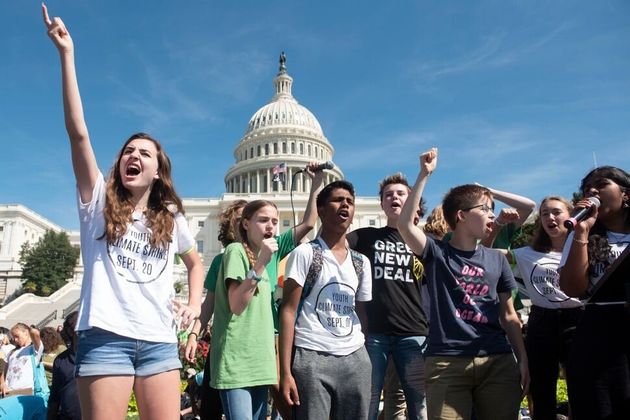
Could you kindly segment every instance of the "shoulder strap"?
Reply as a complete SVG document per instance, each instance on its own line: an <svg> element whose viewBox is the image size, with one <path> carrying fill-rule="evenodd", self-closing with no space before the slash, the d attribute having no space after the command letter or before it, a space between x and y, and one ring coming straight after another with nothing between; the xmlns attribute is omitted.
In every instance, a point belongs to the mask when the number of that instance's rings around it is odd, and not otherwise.
<svg viewBox="0 0 630 420"><path fill-rule="evenodd" d="M323 251L321 245L317 239L309 242L313 252L312 261L307 274L303 288L302 295L302 299L304 299L310 294L312 287L314 283L318 278L321 272L323 264Z"/></svg>
<svg viewBox="0 0 630 420"><path fill-rule="evenodd" d="M323 251L321 245L317 239L308 242L312 249L312 260L307 273L305 280L296 314L295 323L296 324L301 313L304 301L307 298L311 291L314 283L318 278L321 272L323 264Z"/></svg>
<svg viewBox="0 0 630 420"><path fill-rule="evenodd" d="M350 250L352 261L353 266L357 275L358 281L361 282L363 277L363 255L357 251L353 250L355 249L350 249Z"/></svg>

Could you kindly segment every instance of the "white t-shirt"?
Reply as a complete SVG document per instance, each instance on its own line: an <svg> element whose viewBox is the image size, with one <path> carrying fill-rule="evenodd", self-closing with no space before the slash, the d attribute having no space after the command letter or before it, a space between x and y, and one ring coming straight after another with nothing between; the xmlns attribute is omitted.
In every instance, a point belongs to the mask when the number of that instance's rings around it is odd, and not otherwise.
<svg viewBox="0 0 630 420"><path fill-rule="evenodd" d="M583 306L580 300L568 296L559 288L559 278L558 267L562 254L559 252L552 252L544 253L533 250L530 246L516 249L513 252L527 291L533 305L540 307L551 309L572 308Z"/></svg>
<svg viewBox="0 0 630 420"><path fill-rule="evenodd" d="M33 344L14 350L8 357L7 365L6 382L9 390L16 390L29 388L34 389L34 375L31 357L34 351L36 365L40 361L43 350L43 344L40 344L39 350L35 351Z"/></svg>
<svg viewBox="0 0 630 420"><path fill-rule="evenodd" d="M92 201L84 204L77 193L80 221L81 246L84 270L77 331L97 327L127 337L155 342L177 342L176 330L171 301L174 295L172 274L175 254L184 254L192 249L194 241L183 215L176 212L172 240L166 247L159 246L155 248L150 245L151 230L146 227L144 215L139 212L133 214L134 222L127 226L126 234L114 243L108 244L105 239L99 239L105 231L104 207L106 185L100 173L92 195Z"/></svg>
<svg viewBox="0 0 630 420"><path fill-rule="evenodd" d="M608 231L607 236L610 247L610 250L608 260L606 264L601 262L596 265L593 270L589 272L589 283L587 291L589 295L602 277L607 267L617 259L623 252L630 242L630 233L619 233ZM571 232L568 237L563 250L560 264L560 268L564 266L573 242L574 232Z"/></svg>
<svg viewBox="0 0 630 420"><path fill-rule="evenodd" d="M309 294L303 303L295 328L295 345L307 349L329 353L335 355L349 355L364 345L364 336L361 330L361 325L355 310L355 300L363 302L371 300L372 279L369 260L363 254L363 278L359 280L353 265L351 253L349 251L344 262L339 264L332 252L321 238L317 238L322 247L323 259L322 268L319 278L315 281ZM289 256L286 266L285 278L292 279L303 287L313 258L313 247L306 242L297 247Z"/></svg>

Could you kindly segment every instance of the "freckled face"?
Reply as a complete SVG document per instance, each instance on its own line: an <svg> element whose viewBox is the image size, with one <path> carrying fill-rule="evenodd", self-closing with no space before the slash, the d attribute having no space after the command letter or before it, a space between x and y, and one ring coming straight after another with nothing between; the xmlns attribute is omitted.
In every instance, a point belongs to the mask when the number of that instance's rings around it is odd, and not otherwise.
<svg viewBox="0 0 630 420"><path fill-rule="evenodd" d="M247 232L247 236L248 242L256 248L260 248L263 240L274 236L278 222L278 213L276 208L272 206L264 206L254 213L250 220L246 219L242 220L243 227Z"/></svg>
<svg viewBox="0 0 630 420"><path fill-rule="evenodd" d="M129 190L133 190L150 188L155 179L159 178L158 172L159 166L157 155L158 153L155 145L151 140L145 139L134 139L126 145L122 153L119 164L119 171L123 186Z"/></svg>

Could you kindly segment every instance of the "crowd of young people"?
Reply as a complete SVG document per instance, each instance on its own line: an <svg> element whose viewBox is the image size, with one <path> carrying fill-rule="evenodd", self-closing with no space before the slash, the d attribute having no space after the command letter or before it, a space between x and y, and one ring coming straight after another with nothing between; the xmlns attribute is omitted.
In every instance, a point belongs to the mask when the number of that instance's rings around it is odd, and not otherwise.
<svg viewBox="0 0 630 420"><path fill-rule="evenodd" d="M630 240L630 175L620 168L598 167L582 180L581 191L585 199L575 203L575 208L591 208L590 196L602 202L568 234L563 224L573 206L561 197L551 196L542 201L536 234L530 246L511 251L510 242L535 205L529 199L470 183L450 189L425 231L418 223L424 214L422 196L431 174L437 169L438 152L435 148L421 154L418 177L412 187L400 173L383 179L379 193L388 226L347 232L353 222L355 191L347 180L322 186L323 176L314 162L306 168L313 184L302 222L278 237L278 210L272 201L237 202L223 214L220 238L226 250L212 265L205 284L209 292L202 305L203 266L184 217L183 205L173 186L170 161L159 142L145 133L134 134L124 143L107 178L99 171L85 121L74 64L74 44L61 18L51 19L43 4L44 23L60 55L64 112L76 181L85 274L76 324L77 337L71 344L83 419L124 418L132 389L142 418L179 418L179 361L176 329L193 325L184 354L192 360L197 339L214 315L211 349L202 386L217 389L227 419L265 419L269 394L284 419L376 419L388 364L395 379L385 393L403 392L408 419L516 419L523 396L531 397L534 419L554 418L558 365L565 364L573 419L626 418L630 412L630 379L628 325L627 264L619 263ZM16 349L11 350L0 388L10 392L30 366L29 385L45 352L38 333L18 324L12 332ZM509 260L516 262L533 304L526 343L513 301L517 287ZM172 270L176 254L188 269L189 295L187 305L173 301ZM277 306L278 262L288 255L282 303ZM322 225L314 240L300 245L319 217ZM495 199L512 206L494 217ZM221 414L203 414L207 419Z"/></svg>

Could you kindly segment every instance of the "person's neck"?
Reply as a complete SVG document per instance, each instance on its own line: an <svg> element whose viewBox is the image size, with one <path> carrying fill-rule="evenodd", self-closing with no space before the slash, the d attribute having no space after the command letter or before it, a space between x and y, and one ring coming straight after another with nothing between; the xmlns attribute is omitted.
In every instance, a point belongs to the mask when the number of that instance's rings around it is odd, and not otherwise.
<svg viewBox="0 0 630 420"><path fill-rule="evenodd" d="M333 250L346 249L346 238L345 231L332 231L325 229L323 229L320 235L321 239L325 242L329 249Z"/></svg>
<svg viewBox="0 0 630 420"><path fill-rule="evenodd" d="M399 217L391 217L387 219L387 224L386 226L393 229L398 229L398 223Z"/></svg>
<svg viewBox="0 0 630 420"><path fill-rule="evenodd" d="M561 235L563 236L554 237L550 237L551 245L551 251L556 252L562 252L567 236L565 235Z"/></svg>
<svg viewBox="0 0 630 420"><path fill-rule="evenodd" d="M630 233L630 225L627 224L626 212L622 212L621 216L614 217L608 220L602 221L606 230L619 233Z"/></svg>
<svg viewBox="0 0 630 420"><path fill-rule="evenodd" d="M151 188L148 188L142 192L137 192L139 193L132 192L132 196L131 201L134 205L134 211L140 211L142 212L147 209L149 199L151 192Z"/></svg>
<svg viewBox="0 0 630 420"><path fill-rule="evenodd" d="M473 251L477 249L478 239L472 236L466 234L456 229L453 234L449 242L451 246L459 250L466 251Z"/></svg>
<svg viewBox="0 0 630 420"><path fill-rule="evenodd" d="M256 245L248 241L247 242L247 246L253 253L256 257L259 254L260 250L260 246L256 246Z"/></svg>

